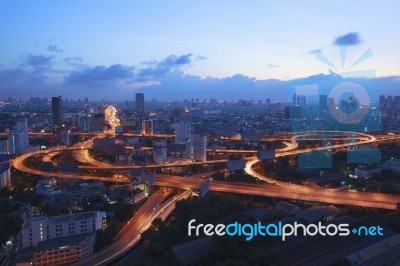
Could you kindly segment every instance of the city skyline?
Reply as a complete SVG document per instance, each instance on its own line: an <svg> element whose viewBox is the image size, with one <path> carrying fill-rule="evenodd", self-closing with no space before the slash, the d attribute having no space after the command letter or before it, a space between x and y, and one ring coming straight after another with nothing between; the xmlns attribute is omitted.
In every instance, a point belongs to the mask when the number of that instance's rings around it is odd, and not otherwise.
<svg viewBox="0 0 400 266"><path fill-rule="evenodd" d="M210 95L209 98L219 98L220 94L238 98L244 89L249 97L287 99L284 93L287 83L307 83L334 78L336 73L352 70L374 69L378 78L378 88L385 94L391 94L400 87L398 62L394 55L399 54L399 41L395 34L398 23L396 11L399 4L393 0L384 4L371 1L364 5L346 2L320 3L313 1L298 3L256 1L250 4L237 2L207 2L186 4L176 1L166 4L159 2L156 9L153 3L135 3L122 1L117 5L97 1L84 3L72 2L54 5L50 2L28 3L9 2L4 5L1 30L9 40L2 45L2 59L0 63L0 88L5 96L42 96L62 95L69 98L91 96L98 99L127 100L136 92L146 93L149 97L167 100L189 98L185 95ZM366 51L372 51L372 57L351 69L351 65ZM323 53L338 69L314 59L317 53ZM341 67L340 46L348 46L344 67ZM6 22L16 17L20 18L10 28Z"/></svg>

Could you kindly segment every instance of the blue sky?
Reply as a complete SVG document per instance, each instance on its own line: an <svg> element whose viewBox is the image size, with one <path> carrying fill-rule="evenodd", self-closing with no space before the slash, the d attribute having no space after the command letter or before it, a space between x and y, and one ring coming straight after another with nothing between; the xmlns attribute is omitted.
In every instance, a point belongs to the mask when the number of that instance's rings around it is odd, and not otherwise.
<svg viewBox="0 0 400 266"><path fill-rule="evenodd" d="M19 1L4 0L0 5L0 33L2 37L0 56L0 88L6 96L46 95L61 94L71 98L89 96L107 98L119 100L127 98L139 88L145 92L157 86L165 88L165 96L176 85L181 87L183 77L185 86L190 86L190 79L208 80L205 86L212 80L221 82L235 75L241 75L253 81L276 79L286 81L323 73L329 74L329 67L315 59L315 51L320 51L336 65L340 66L337 72L344 71L363 53L369 48L374 55L354 69L375 69L377 77L399 76L400 67L400 44L398 11L400 7L400 1L242 1L237 0L223 1ZM349 43L345 65L342 71L338 39ZM198 87L202 81L196 81Z"/></svg>

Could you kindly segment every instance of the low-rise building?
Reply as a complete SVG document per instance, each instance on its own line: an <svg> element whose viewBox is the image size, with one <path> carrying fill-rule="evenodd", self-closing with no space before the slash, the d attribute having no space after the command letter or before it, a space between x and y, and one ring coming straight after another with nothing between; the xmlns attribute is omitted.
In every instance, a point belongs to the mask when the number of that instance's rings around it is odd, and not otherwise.
<svg viewBox="0 0 400 266"><path fill-rule="evenodd" d="M380 174L383 168L374 166L369 166L359 165L359 166L355 168L355 176L356 174L357 178L364 179L369 178L376 174Z"/></svg>
<svg viewBox="0 0 400 266"><path fill-rule="evenodd" d="M66 215L47 217L46 215L33 217L29 220L24 221L19 236L19 242L20 248L32 247L36 247L39 242L51 239L76 235L84 233L94 232L103 228L103 221L106 217L106 212L91 211L89 212L85 212Z"/></svg>
<svg viewBox="0 0 400 266"><path fill-rule="evenodd" d="M41 241L37 246L34 253L33 258L33 264L37 266L46 266L55 265L59 266L64 265L70 265L74 263L90 256L93 254L94 247L95 241L95 233L87 233L89 234L84 234Z"/></svg>
<svg viewBox="0 0 400 266"><path fill-rule="evenodd" d="M390 160L386 160L383 165L383 169L387 170L391 170L397 173L400 173L400 159L392 159Z"/></svg>
<svg viewBox="0 0 400 266"><path fill-rule="evenodd" d="M301 219L308 223L314 223L320 221L328 221L333 219L340 213L339 209L332 205L328 206L316 206L301 210L296 213L296 217Z"/></svg>
<svg viewBox="0 0 400 266"><path fill-rule="evenodd" d="M291 215L296 213L297 212L301 210L301 208L295 205L285 201L279 201L275 203L277 209Z"/></svg>
<svg viewBox="0 0 400 266"><path fill-rule="evenodd" d="M305 181L305 185L307 185L315 187L336 187L342 185L342 182L344 182L349 179L344 174L340 173L332 173L327 175L310 178Z"/></svg>

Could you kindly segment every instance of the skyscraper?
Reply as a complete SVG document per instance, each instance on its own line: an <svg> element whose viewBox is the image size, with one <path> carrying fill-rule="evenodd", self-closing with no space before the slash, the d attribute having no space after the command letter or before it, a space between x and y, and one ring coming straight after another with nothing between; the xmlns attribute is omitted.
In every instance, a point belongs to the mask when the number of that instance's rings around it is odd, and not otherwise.
<svg viewBox="0 0 400 266"><path fill-rule="evenodd" d="M8 137L8 152L11 154L20 154L24 153L26 149L29 145L29 138L28 131L29 131L27 119L22 119L17 121L12 131L9 132Z"/></svg>
<svg viewBox="0 0 400 266"><path fill-rule="evenodd" d="M144 94L142 93L136 93L135 97L136 107L136 112L140 113L144 113Z"/></svg>
<svg viewBox="0 0 400 266"><path fill-rule="evenodd" d="M61 125L62 117L61 105L62 103L62 97L60 96L56 97L52 97L52 122L53 126L59 126Z"/></svg>
<svg viewBox="0 0 400 266"><path fill-rule="evenodd" d="M329 110L333 110L335 105L335 101L334 98L329 98L328 97L327 104Z"/></svg>
<svg viewBox="0 0 400 266"><path fill-rule="evenodd" d="M400 96L394 96L393 104L393 108L398 111L399 109L400 111Z"/></svg>
<svg viewBox="0 0 400 266"><path fill-rule="evenodd" d="M307 102L306 97L305 95L301 95L300 104L300 106L305 107L306 105L306 100Z"/></svg>
<svg viewBox="0 0 400 266"><path fill-rule="evenodd" d="M379 106L381 110L385 109L386 101L385 97L384 95L380 95L379 100Z"/></svg>
<svg viewBox="0 0 400 266"><path fill-rule="evenodd" d="M319 100L319 106L321 110L326 110L328 105L327 100L328 102L328 98L327 95L320 95Z"/></svg>
<svg viewBox="0 0 400 266"><path fill-rule="evenodd" d="M392 96L388 96L386 100L385 106L387 110L388 108L390 111L393 107L393 98Z"/></svg>

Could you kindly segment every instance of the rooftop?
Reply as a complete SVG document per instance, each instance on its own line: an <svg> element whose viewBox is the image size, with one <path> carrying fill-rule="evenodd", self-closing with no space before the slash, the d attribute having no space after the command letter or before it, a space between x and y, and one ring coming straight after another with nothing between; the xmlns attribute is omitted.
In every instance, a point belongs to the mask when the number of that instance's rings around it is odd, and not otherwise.
<svg viewBox="0 0 400 266"><path fill-rule="evenodd" d="M87 240L89 238L94 237L94 233L85 233L87 234L83 234L66 237L57 238L43 241L39 242L35 250L35 252L51 249L65 249L73 247L78 245L83 241Z"/></svg>

